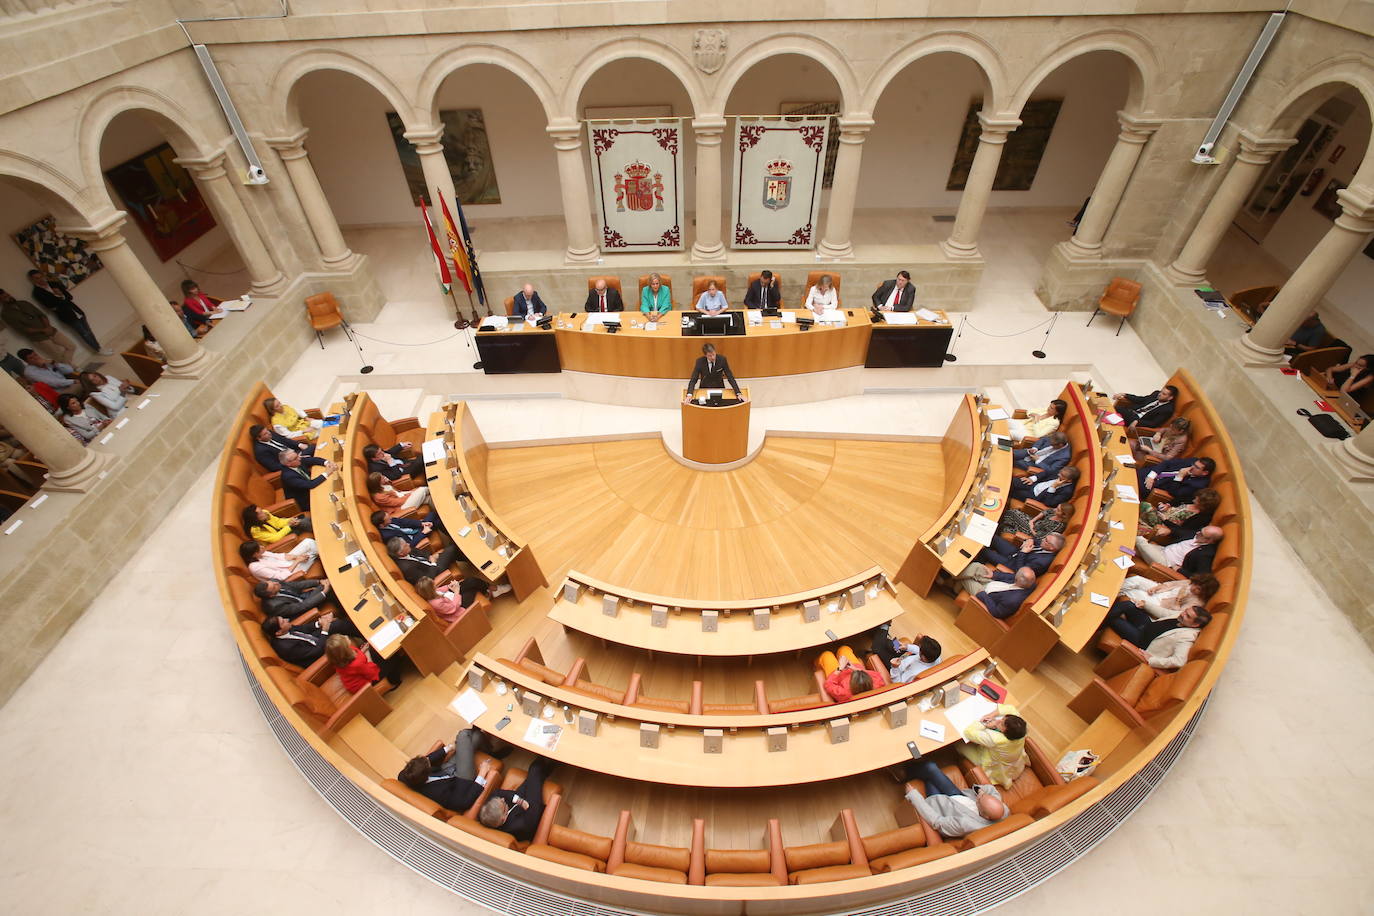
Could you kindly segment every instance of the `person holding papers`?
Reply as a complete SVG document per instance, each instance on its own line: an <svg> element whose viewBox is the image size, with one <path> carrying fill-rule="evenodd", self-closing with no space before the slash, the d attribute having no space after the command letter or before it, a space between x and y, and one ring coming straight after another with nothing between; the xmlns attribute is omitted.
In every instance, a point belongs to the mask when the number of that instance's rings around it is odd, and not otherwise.
<svg viewBox="0 0 1374 916"><path fill-rule="evenodd" d="M805 301L805 306L819 319L824 312L839 309L838 295L833 286L833 280L829 274L822 274L819 278L817 284L809 289Z"/></svg>
<svg viewBox="0 0 1374 916"><path fill-rule="evenodd" d="M890 312L910 312L914 306L915 289L911 282L910 273L901 269L895 279L883 282L872 295L872 304L881 311Z"/></svg>
<svg viewBox="0 0 1374 916"><path fill-rule="evenodd" d="M685 402L690 400L698 384L707 389L723 388L727 380L739 400L745 400L725 357L717 353L714 345L708 343L702 346L703 356L697 359L688 384Z"/></svg>
<svg viewBox="0 0 1374 916"><path fill-rule="evenodd" d="M957 746L959 753L977 767L981 768L992 782L1004 788L1009 788L1024 771L1028 760L1025 750L1027 723L1019 716L1017 708L1008 704L1000 704L996 711L967 726L962 735L966 743Z"/></svg>
<svg viewBox="0 0 1374 916"><path fill-rule="evenodd" d="M715 279L708 282L707 288L701 295L696 304L697 310L705 314L712 315L721 314L728 306L724 294L719 291Z"/></svg>
<svg viewBox="0 0 1374 916"><path fill-rule="evenodd" d="M593 289L589 291L584 307L585 312L622 312L624 307L620 291L614 287L608 288L605 279L597 279Z"/></svg>
<svg viewBox="0 0 1374 916"><path fill-rule="evenodd" d="M531 321L547 314L547 307L535 290L532 284L523 284L522 290L513 297L513 315Z"/></svg>
<svg viewBox="0 0 1374 916"><path fill-rule="evenodd" d="M672 310L671 289L662 283L659 273L652 273L649 278L649 283L641 289L641 311L648 321L656 321Z"/></svg>

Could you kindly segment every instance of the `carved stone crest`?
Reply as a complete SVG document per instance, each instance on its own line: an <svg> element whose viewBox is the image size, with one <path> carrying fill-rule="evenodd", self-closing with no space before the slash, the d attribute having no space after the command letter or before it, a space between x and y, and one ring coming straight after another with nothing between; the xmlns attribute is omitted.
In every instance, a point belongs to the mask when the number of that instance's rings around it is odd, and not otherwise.
<svg viewBox="0 0 1374 916"><path fill-rule="evenodd" d="M708 74L716 72L723 64L727 48L727 32L723 29L698 29L695 33L693 45L695 65L703 72Z"/></svg>

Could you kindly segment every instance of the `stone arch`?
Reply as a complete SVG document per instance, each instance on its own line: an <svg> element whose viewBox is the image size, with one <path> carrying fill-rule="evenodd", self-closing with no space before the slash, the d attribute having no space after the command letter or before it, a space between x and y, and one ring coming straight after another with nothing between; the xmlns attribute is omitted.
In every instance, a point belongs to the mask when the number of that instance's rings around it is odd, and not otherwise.
<svg viewBox="0 0 1374 916"><path fill-rule="evenodd" d="M1357 91L1374 120L1374 79L1358 57L1347 55L1323 63L1293 80L1282 93L1280 103L1273 108L1274 114L1260 133L1264 136L1292 136L1305 118L1343 86ZM1359 186L1370 193L1374 193L1374 137L1365 148L1361 163L1351 180L1351 187Z"/></svg>
<svg viewBox="0 0 1374 916"><path fill-rule="evenodd" d="M1083 34L1068 41L1041 59L1041 63L1017 86L1006 107L1007 113L1019 113L1036 88L1052 73L1071 59L1093 52L1104 51L1114 52L1125 57L1132 65L1130 70L1128 96L1123 110L1138 115L1150 113L1155 109L1162 79L1161 68L1157 55L1147 41L1135 33L1116 29L1107 29Z"/></svg>
<svg viewBox="0 0 1374 916"><path fill-rule="evenodd" d="M195 124L194 119L175 102L157 90L133 86L119 86L103 92L89 102L78 119L77 141L83 178L93 197L105 197L104 180L100 162L100 150L105 133L113 120L124 113L135 112L148 116L167 139L179 156L209 156L218 149Z"/></svg>
<svg viewBox="0 0 1374 916"><path fill-rule="evenodd" d="M13 184L51 208L58 224L65 226L91 226L108 217L108 203L102 206L72 180L44 162L22 154L8 151L0 151L0 182Z"/></svg>
<svg viewBox="0 0 1374 916"><path fill-rule="evenodd" d="M743 53L729 61L718 77L715 93L710 100L710 111L723 112L728 99L742 76L756 64L768 58L785 54L796 54L811 58L824 67L835 80L840 90L841 114L847 115L870 111L856 107L861 103L857 77L842 53L832 45L809 35L797 33L784 33L750 45Z"/></svg>
<svg viewBox="0 0 1374 916"><path fill-rule="evenodd" d="M641 59L659 64L676 77L682 85L692 103L694 116L708 110L706 93L692 65L682 53L672 46L648 38L639 37L632 39L610 41L596 47L584 55L573 70L559 105L561 117L579 120L577 106L583 90L592 76L606 65L618 60Z"/></svg>
<svg viewBox="0 0 1374 916"><path fill-rule="evenodd" d="M416 120L418 112L406 101L406 96L391 79L373 66L355 55L335 50L314 49L287 59L272 77L268 94L270 117L281 121L275 125L279 133L285 133L301 124L293 93L295 87L303 77L318 70L336 70L356 77L381 94L391 105L408 129Z"/></svg>
<svg viewBox="0 0 1374 916"><path fill-rule="evenodd" d="M941 53L955 53L971 59L980 69L988 89L988 96L984 101L984 109L989 113L1001 111L1009 93L1005 69L995 48L983 39L968 32L950 31L924 36L892 54L867 82L860 95L859 105L863 111L872 112L887 87L894 78L909 66L922 58Z"/></svg>
<svg viewBox="0 0 1374 916"><path fill-rule="evenodd" d="M430 63L420 77L414 108L417 113L428 112L436 124L437 119L438 94L445 80L456 71L470 65L489 64L507 70L522 80L539 100L548 120L552 121L559 112L559 99L545 77L525 59L502 47L478 44L465 46L446 52Z"/></svg>

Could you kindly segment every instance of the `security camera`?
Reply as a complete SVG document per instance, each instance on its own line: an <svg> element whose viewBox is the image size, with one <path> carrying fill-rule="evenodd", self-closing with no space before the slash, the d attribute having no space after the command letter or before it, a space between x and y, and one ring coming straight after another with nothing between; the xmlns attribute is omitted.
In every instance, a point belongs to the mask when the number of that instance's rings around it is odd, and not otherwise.
<svg viewBox="0 0 1374 916"><path fill-rule="evenodd" d="M1214 143L1208 143L1201 144L1191 161L1196 164L1215 164L1219 161L1212 154Z"/></svg>
<svg viewBox="0 0 1374 916"><path fill-rule="evenodd" d="M265 185L270 181L264 169L259 166L250 166L247 171L247 176L244 184L253 185Z"/></svg>

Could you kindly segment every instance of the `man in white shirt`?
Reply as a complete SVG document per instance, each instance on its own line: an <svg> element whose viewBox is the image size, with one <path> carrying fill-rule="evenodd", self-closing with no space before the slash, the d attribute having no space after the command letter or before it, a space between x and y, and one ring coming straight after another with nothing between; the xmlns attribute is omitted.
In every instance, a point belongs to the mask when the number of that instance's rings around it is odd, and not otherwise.
<svg viewBox="0 0 1374 916"><path fill-rule="evenodd" d="M881 311L891 311L910 312L914 306L915 289L911 282L910 273L902 269L893 280L886 281L879 286L872 296L872 303Z"/></svg>
<svg viewBox="0 0 1374 916"><path fill-rule="evenodd" d="M1151 543L1143 537L1137 536L1136 547L1138 554L1150 563L1155 563L1176 570L1180 569L1187 555L1196 549L1213 544L1220 540L1221 530L1215 526L1207 526L1202 529L1192 538L1172 544L1163 546Z"/></svg>
<svg viewBox="0 0 1374 916"><path fill-rule="evenodd" d="M1003 820L1010 812L996 788L991 785L976 785L971 789L959 789L939 768L934 762L922 757L907 765L908 778L922 780L926 793L924 797L913 785L907 789L906 797L923 819L945 838L959 838Z"/></svg>

